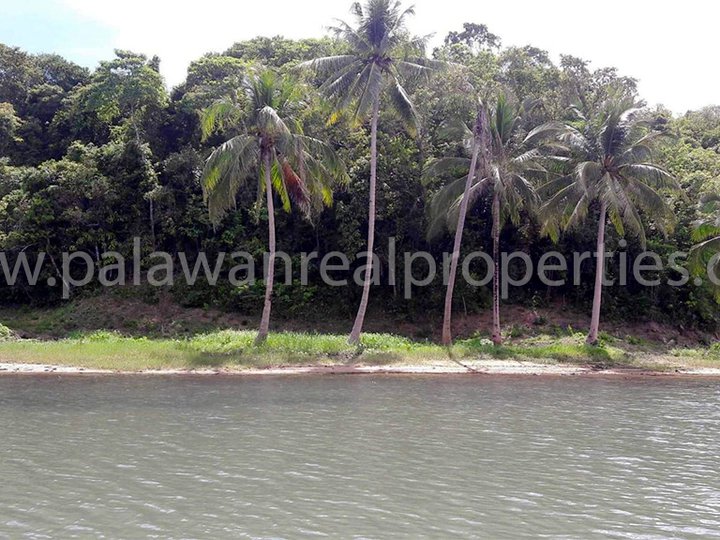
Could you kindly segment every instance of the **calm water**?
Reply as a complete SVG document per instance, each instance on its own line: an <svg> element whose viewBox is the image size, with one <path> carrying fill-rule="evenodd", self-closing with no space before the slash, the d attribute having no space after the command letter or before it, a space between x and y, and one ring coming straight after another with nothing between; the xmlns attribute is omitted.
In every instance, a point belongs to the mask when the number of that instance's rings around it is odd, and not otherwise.
<svg viewBox="0 0 720 540"><path fill-rule="evenodd" d="M0 538L579 538L720 538L720 383L709 381L453 377L441 378L339 376L249 379L211 378L86 378L0 377Z"/></svg>

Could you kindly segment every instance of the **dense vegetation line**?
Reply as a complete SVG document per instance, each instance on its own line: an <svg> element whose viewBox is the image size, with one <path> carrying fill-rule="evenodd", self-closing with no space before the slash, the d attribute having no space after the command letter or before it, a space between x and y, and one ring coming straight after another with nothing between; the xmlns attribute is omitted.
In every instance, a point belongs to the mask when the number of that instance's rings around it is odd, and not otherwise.
<svg viewBox="0 0 720 540"><path fill-rule="evenodd" d="M348 319L355 315L349 341L359 343L369 308L410 318L442 316L442 342L451 344L453 300L469 312L493 309L493 325L485 330L497 346L501 344L500 252L524 251L537 261L547 252L628 252L625 260L599 258L579 268L580 284L550 288L534 278L523 288L512 289L506 301L531 306L573 304L593 313L587 343L598 343L601 315L621 319L648 318L712 330L718 327L717 290L707 281L678 288L668 283L692 271L701 272L718 247L715 202L720 191L720 107L709 107L677 117L662 107L647 108L637 95L636 82L610 68L592 70L587 62L567 55L555 66L544 51L531 46L502 48L500 40L483 25L468 23L427 56L424 40L411 35L403 23L413 11L392 0L372 0L352 8L357 24L338 23L331 37L296 41L261 37L234 45L222 54L209 54L190 64L186 81L168 93L159 72L159 60L123 50L91 72L53 54L34 55L0 44L0 247L9 266L17 255L47 252L52 263L38 269L38 286L0 284L0 302L11 306L59 303L61 289L54 285L64 251L83 250L118 280L135 268L112 268L100 255L111 250L131 259L137 237L143 270L156 263L156 250L185 255L185 260L243 248L261 261L267 251L270 264L264 278L235 287L224 278L215 286L202 276L191 284L178 280L164 289L182 304L262 314L257 343L268 338L271 308L284 319L315 314ZM362 286L332 287L323 283L317 264L310 268L310 285L302 285L296 272L274 264L278 249L291 254L344 252L354 256L348 275L362 269ZM450 251L449 284L438 280L407 299L398 294L412 269L401 256L389 282L391 254L427 250L439 261ZM666 260L672 252L690 252L690 261L649 271L659 284L645 287L631 277L626 285L605 285L631 270L633 258L648 249ZM488 249L496 269L491 286L476 287L456 278L463 253ZM162 292L139 288L127 291L155 302ZM74 296L101 292L90 287L71 291ZM227 278L229 261L223 262L220 272ZM482 265L468 268L473 275L483 272Z"/></svg>

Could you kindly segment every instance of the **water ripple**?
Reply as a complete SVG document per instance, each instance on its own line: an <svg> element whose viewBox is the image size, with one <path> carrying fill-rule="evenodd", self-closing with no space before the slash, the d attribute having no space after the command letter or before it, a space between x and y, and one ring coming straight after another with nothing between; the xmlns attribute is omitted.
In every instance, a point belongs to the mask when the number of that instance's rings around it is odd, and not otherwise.
<svg viewBox="0 0 720 540"><path fill-rule="evenodd" d="M58 378L2 377L0 383L0 538L237 538L260 539L303 538L485 538L622 539L720 538L720 473L717 466L720 443L720 390L709 381L507 378L341 377L256 379L132 378Z"/></svg>

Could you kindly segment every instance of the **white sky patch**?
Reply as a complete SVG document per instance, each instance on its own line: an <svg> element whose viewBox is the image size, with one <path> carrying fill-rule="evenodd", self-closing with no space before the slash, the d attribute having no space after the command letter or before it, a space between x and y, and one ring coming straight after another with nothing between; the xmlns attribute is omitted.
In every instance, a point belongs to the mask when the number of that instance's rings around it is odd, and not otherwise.
<svg viewBox="0 0 720 540"><path fill-rule="evenodd" d="M435 45L451 30L460 30L463 22L484 23L508 45L532 45L548 50L555 61L561 52L591 60L591 67L616 66L622 74L639 78L641 95L651 104L663 103L677 113L711 104L720 104L720 71L718 67L717 22L720 18L720 4L703 0L686 0L680 3L648 3L629 0L605 0L601 3L584 3L568 0L473 2L465 0L415 0L416 16L408 20L410 29L417 34L434 34ZM350 1L338 0L248 2L241 0L210 0L186 2L159 0L62 0L70 9L113 28L112 46L160 56L162 73L171 87L185 79L187 64L207 52L226 50L232 43L261 35L283 35L290 38L319 37L335 17L351 21Z"/></svg>

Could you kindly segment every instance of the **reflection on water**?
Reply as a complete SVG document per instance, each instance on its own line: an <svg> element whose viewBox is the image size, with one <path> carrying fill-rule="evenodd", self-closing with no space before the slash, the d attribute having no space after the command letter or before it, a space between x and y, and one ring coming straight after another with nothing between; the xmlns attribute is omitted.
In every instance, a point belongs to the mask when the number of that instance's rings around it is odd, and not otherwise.
<svg viewBox="0 0 720 540"><path fill-rule="evenodd" d="M720 384L710 381L447 377L376 377L366 376L247 378L70 377L64 378L0 376L0 538L424 538L720 538Z"/></svg>

